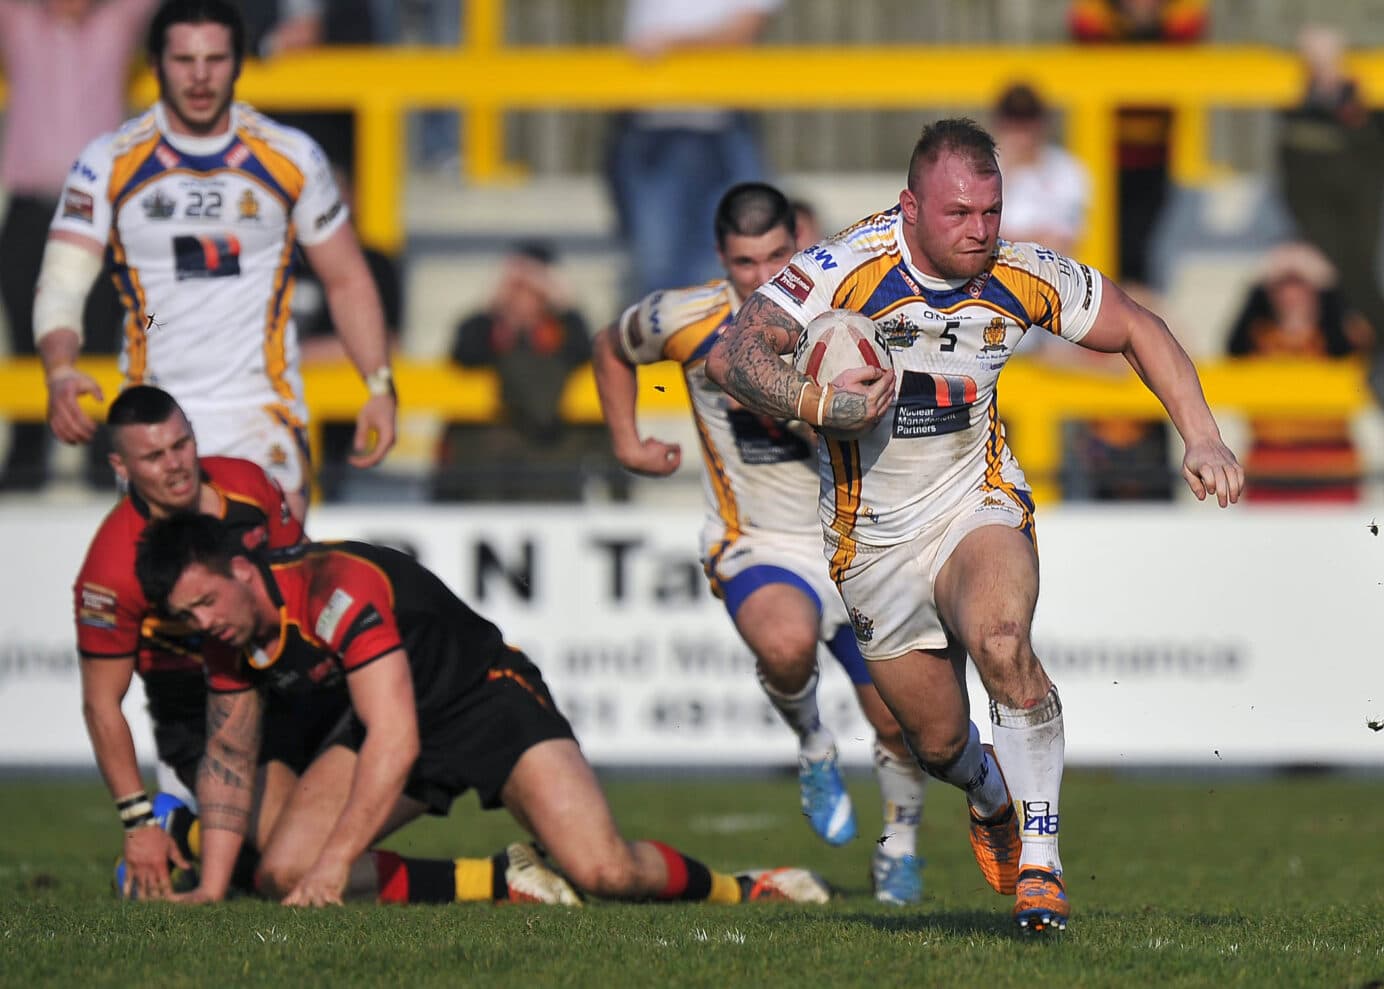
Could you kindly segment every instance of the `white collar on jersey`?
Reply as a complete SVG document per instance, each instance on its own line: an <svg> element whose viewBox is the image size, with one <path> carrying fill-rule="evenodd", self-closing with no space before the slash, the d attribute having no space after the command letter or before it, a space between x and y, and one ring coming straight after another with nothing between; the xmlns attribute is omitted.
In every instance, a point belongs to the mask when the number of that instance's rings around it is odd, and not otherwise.
<svg viewBox="0 0 1384 989"><path fill-rule="evenodd" d="M921 284L930 289L941 291L958 289L968 284L972 280L968 278L958 279L946 279L921 272L912 260L910 250L902 229L903 218L901 211L894 222L894 234L903 259L910 272Z"/></svg>
<svg viewBox="0 0 1384 989"><path fill-rule="evenodd" d="M225 150L234 139L238 124L238 108L234 102L230 105L228 129L218 134L202 137L172 133L169 128L165 107L161 100L155 104L154 111L158 128L166 141L180 153L192 156L201 156L212 155Z"/></svg>

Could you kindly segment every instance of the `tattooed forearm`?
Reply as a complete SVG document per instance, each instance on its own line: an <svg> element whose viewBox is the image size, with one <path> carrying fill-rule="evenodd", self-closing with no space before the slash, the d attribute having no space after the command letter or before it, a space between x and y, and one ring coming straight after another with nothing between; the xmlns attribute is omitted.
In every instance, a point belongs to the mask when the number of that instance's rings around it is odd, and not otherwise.
<svg viewBox="0 0 1384 989"><path fill-rule="evenodd" d="M249 820L260 740L260 700L257 692L247 691L235 694L209 693L207 699L207 717L208 733L205 751L198 770L197 789L200 804L203 808L203 827L234 831L244 835ZM217 808L216 817L208 818L206 808Z"/></svg>
<svg viewBox="0 0 1384 989"><path fill-rule="evenodd" d="M780 356L791 350L801 329L798 324L783 308L757 293L751 296L740 309L734 324L725 334L715 367L709 361L708 372L734 398L756 411L784 419L798 418L797 401L806 379Z"/></svg>
<svg viewBox="0 0 1384 989"><path fill-rule="evenodd" d="M201 804L199 810L201 825L204 829L210 829L230 831L243 836L248 833L250 818L250 807L232 804L220 803Z"/></svg>

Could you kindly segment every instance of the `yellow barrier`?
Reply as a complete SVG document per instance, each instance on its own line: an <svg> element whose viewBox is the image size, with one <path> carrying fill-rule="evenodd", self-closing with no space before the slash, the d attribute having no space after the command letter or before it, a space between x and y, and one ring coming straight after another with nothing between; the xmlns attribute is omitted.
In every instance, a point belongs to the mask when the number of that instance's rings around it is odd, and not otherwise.
<svg viewBox="0 0 1384 989"><path fill-rule="evenodd" d="M404 241L402 200L406 157L402 114L416 108L455 108L467 114L467 162L473 179L493 179L501 176L499 113L511 110L556 109L612 110L621 108L708 103L757 109L908 109L923 106L987 107L1010 81L1026 78L1040 88L1053 105L1066 111L1068 145L1091 168L1093 183L1092 227L1077 254L1102 270L1110 270L1116 243L1112 108L1124 101L1171 105L1179 110L1175 165L1182 180L1203 179L1213 167L1207 158L1207 112L1214 107L1283 107L1299 99L1304 79L1296 56L1282 51L1250 46L1168 49L1129 47L1016 46L768 47L747 50L688 52L649 63L616 48L550 48L499 46L494 0L485 0L468 23L476 35L469 45L453 49L324 49L246 65L238 95L265 109L354 109L357 120L359 222L363 238L384 250L398 250ZM1384 100L1384 51L1353 55L1350 64L1371 104ZM156 98L154 80L145 73L132 86L133 101L140 106ZM907 148L899 148L899 170L904 168Z"/></svg>
<svg viewBox="0 0 1384 989"><path fill-rule="evenodd" d="M1132 374L1110 375L1041 366L1019 359L1006 369L1000 381L999 401L1010 445L1032 481L1036 501L1057 501L1056 475L1061 456L1061 426L1065 420L1117 416L1165 417L1159 403ZM1209 363L1198 368L1209 401L1216 413L1250 417L1351 418L1371 408L1360 362L1338 361L1306 366L1295 361L1263 360ZM444 420L484 422L494 418L500 407L496 378L488 371L464 370L443 363L400 361L394 370L405 413L432 413ZM316 436L323 421L353 419L367 392L353 369L344 364L305 369L304 378ZM38 361L31 359L0 363L0 418L41 419L45 413L45 395ZM669 363L640 369L638 405L641 415L688 415L688 397L680 370ZM571 375L562 398L562 413L570 421L599 422L603 419L589 366ZM121 381L113 359L83 361L83 368L96 376L109 399L115 395ZM100 407L92 402L88 411L99 417Z"/></svg>

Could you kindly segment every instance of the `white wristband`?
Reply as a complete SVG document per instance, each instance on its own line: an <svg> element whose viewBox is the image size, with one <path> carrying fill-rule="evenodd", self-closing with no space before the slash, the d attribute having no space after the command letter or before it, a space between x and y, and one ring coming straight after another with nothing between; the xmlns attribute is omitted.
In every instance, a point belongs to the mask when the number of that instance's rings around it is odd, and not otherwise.
<svg viewBox="0 0 1384 989"><path fill-rule="evenodd" d="M370 395L374 397L388 395L397 398L397 394L394 383L391 368L387 365L383 365L364 377L364 382Z"/></svg>

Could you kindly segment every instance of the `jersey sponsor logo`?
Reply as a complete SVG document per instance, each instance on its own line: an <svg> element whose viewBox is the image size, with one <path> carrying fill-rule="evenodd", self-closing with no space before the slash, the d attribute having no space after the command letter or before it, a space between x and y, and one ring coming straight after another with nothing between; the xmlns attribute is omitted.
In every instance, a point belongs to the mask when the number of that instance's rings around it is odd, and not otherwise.
<svg viewBox="0 0 1384 989"><path fill-rule="evenodd" d="M314 221L314 229L319 231L332 222L343 209L343 203L339 200L321 214Z"/></svg>
<svg viewBox="0 0 1384 989"><path fill-rule="evenodd" d="M1083 311L1089 311L1092 305L1094 288L1094 282L1092 270L1089 266L1083 264L1079 266L1084 276L1085 288L1085 293L1082 305Z"/></svg>
<svg viewBox="0 0 1384 989"><path fill-rule="evenodd" d="M797 266L790 263L775 276L772 283L801 304L806 302L814 287L813 281L804 274Z"/></svg>
<svg viewBox="0 0 1384 989"><path fill-rule="evenodd" d="M261 219L259 202L252 190L245 189L238 200L239 219L248 222L257 222Z"/></svg>
<svg viewBox="0 0 1384 989"><path fill-rule="evenodd" d="M239 168L250 158L250 150L243 144L238 142L231 150L227 152L224 159L228 167L235 169Z"/></svg>
<svg viewBox="0 0 1384 989"><path fill-rule="evenodd" d="M979 298L983 293L992 275L992 270L988 269L971 279L966 285L965 290L972 298Z"/></svg>
<svg viewBox="0 0 1384 989"><path fill-rule="evenodd" d="M176 202L171 197L165 196L161 190L155 189L152 194L141 199L141 206L147 219L151 221L170 219L176 211Z"/></svg>
<svg viewBox="0 0 1384 989"><path fill-rule="evenodd" d="M977 386L975 380L967 376L947 375L929 372L905 371L896 403L893 430L894 438L917 438L958 432L969 427L971 406L977 401Z"/></svg>
<svg viewBox="0 0 1384 989"><path fill-rule="evenodd" d="M354 597L344 590L337 587L333 592L318 617L315 626L315 634L324 641L330 642L334 636L341 620L354 602Z"/></svg>
<svg viewBox="0 0 1384 989"><path fill-rule="evenodd" d="M805 440L787 428L782 421L743 409L730 410L727 415L737 451L742 463L748 466L755 466L805 460L812 456L812 449Z"/></svg>
<svg viewBox="0 0 1384 989"><path fill-rule="evenodd" d="M240 246L238 238L232 235L197 236L191 235L177 235L173 240L176 279L180 281L206 278L235 277L240 275Z"/></svg>
<svg viewBox="0 0 1384 989"><path fill-rule="evenodd" d="M346 631L342 636L339 649L344 651L357 637L370 629L384 624L383 616L373 603L367 601L363 605Z"/></svg>
<svg viewBox="0 0 1384 989"><path fill-rule="evenodd" d="M62 213L63 219L72 219L90 224L94 222L94 197L89 193L75 189L67 189L64 195Z"/></svg>
<svg viewBox="0 0 1384 989"><path fill-rule="evenodd" d="M105 629L114 629L118 623L116 611L118 600L115 592L105 587L88 582L82 584L80 591L81 602L78 611L78 623L87 627Z"/></svg>
<svg viewBox="0 0 1384 989"><path fill-rule="evenodd" d="M155 156L162 165L167 169L175 168L180 164L181 160L177 152L166 145L161 143L155 148Z"/></svg>
<svg viewBox="0 0 1384 989"><path fill-rule="evenodd" d="M806 251L807 255L821 267L825 271L831 270L838 267L837 263L829 252L824 247L818 246L813 246Z"/></svg>
<svg viewBox="0 0 1384 989"><path fill-rule="evenodd" d="M73 162L69 173L80 176L83 180L94 183L98 181L98 176L95 170L79 158Z"/></svg>

